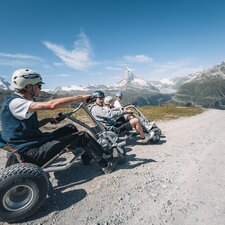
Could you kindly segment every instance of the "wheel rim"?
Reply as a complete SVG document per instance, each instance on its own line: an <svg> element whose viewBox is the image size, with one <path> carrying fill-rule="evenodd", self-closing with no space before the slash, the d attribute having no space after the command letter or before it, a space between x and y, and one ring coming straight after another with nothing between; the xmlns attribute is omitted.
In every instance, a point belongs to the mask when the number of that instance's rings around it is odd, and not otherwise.
<svg viewBox="0 0 225 225"><path fill-rule="evenodd" d="M34 198L34 193L31 187L27 185L18 185L12 188L8 191L6 193L3 197L3 204L5 208L9 211L18 211L23 209L30 205Z"/></svg>
<svg viewBox="0 0 225 225"><path fill-rule="evenodd" d="M161 137L157 134L153 136L154 141L155 140L157 140Z"/></svg>

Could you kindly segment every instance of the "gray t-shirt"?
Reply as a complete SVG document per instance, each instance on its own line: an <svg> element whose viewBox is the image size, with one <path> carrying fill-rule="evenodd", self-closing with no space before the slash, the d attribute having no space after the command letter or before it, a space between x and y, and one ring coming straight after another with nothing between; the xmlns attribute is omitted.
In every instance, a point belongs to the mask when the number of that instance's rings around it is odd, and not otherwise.
<svg viewBox="0 0 225 225"><path fill-rule="evenodd" d="M95 118L97 120L101 122L106 124L108 126L112 126L116 123L116 119L117 119L122 116L128 112L118 109L108 109L104 107L100 106L96 104L92 104L94 105L90 105L89 108L90 111Z"/></svg>

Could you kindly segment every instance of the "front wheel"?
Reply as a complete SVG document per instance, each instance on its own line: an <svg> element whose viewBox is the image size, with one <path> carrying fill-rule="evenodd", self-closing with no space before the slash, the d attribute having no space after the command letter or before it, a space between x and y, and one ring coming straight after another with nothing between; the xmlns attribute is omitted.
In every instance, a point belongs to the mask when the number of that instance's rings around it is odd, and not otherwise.
<svg viewBox="0 0 225 225"><path fill-rule="evenodd" d="M154 134L154 135L150 140L151 143L156 144L159 142L161 137L159 132L155 131Z"/></svg>
<svg viewBox="0 0 225 225"><path fill-rule="evenodd" d="M39 167L33 164L25 163L21 164L16 164L8 167L3 170L0 175L0 221L9 222L18 222L23 220L29 217L39 209L45 200L48 192L49 186L49 182L46 173Z"/></svg>
<svg viewBox="0 0 225 225"><path fill-rule="evenodd" d="M112 156L118 158L118 164L124 164L126 161L126 150L122 147L121 147L118 149L117 147L113 147L112 150Z"/></svg>

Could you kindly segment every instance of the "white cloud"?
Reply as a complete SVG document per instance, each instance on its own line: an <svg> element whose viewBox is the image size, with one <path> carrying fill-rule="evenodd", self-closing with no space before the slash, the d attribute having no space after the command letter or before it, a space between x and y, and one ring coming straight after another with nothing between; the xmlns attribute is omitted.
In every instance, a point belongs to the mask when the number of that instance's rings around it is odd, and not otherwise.
<svg viewBox="0 0 225 225"><path fill-rule="evenodd" d="M151 70L151 75L155 77L162 78L174 77L178 76L182 76L187 75L194 72L200 71L204 68L202 66L198 66L196 67L192 65L191 66L191 61L186 59L182 59L184 60L180 60L171 62L171 61L163 63L154 63L153 66L154 67L152 71Z"/></svg>
<svg viewBox="0 0 225 225"><path fill-rule="evenodd" d="M123 56L124 59L130 62L143 63L148 63L153 62L153 59L151 57L144 55L139 55L131 56L127 55L129 56Z"/></svg>
<svg viewBox="0 0 225 225"><path fill-rule="evenodd" d="M84 32L81 32L77 41L75 41L74 45L74 49L70 50L65 49L63 46L61 46L51 43L47 41L43 42L46 47L52 51L55 55L61 59L63 63L64 63L68 66L74 69L83 71L84 70L88 69L93 63L91 59L92 51L89 41L87 37Z"/></svg>
<svg viewBox="0 0 225 225"><path fill-rule="evenodd" d="M106 67L105 68L105 69L115 71L121 71L121 67L118 67L108 66Z"/></svg>
<svg viewBox="0 0 225 225"><path fill-rule="evenodd" d="M53 65L59 67L63 66L63 63L59 62L54 62Z"/></svg>
<svg viewBox="0 0 225 225"><path fill-rule="evenodd" d="M27 54L15 53L16 54L6 53L0 52L0 57L6 58L21 59L23 60L24 58L25 60L28 59L40 61L42 61L42 58L35 56Z"/></svg>
<svg viewBox="0 0 225 225"><path fill-rule="evenodd" d="M62 77L70 77L72 75L68 74L63 74L65 73L61 74L56 74L53 76Z"/></svg>
<svg viewBox="0 0 225 225"><path fill-rule="evenodd" d="M35 56L27 54L17 53L10 53L0 52L0 64L1 66L14 67L28 67L37 63L44 61L42 58Z"/></svg>
<svg viewBox="0 0 225 225"><path fill-rule="evenodd" d="M12 67L10 66L22 67L26 67L27 65L28 64L24 62L19 60L12 60L8 61L10 60L0 59L0 65L3 66Z"/></svg>

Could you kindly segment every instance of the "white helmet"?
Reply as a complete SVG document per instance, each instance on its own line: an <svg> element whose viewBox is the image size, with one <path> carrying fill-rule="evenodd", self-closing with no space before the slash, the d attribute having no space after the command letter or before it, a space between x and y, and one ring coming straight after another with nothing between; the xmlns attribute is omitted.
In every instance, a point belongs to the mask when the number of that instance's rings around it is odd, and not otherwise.
<svg viewBox="0 0 225 225"><path fill-rule="evenodd" d="M34 85L39 83L43 84L41 75L33 70L27 69L19 69L14 72L12 76L11 87L15 89L21 90L25 88L26 86L26 85L30 84Z"/></svg>
<svg viewBox="0 0 225 225"><path fill-rule="evenodd" d="M104 100L104 103L107 104L111 104L113 100L114 99L110 96L106 96Z"/></svg>

